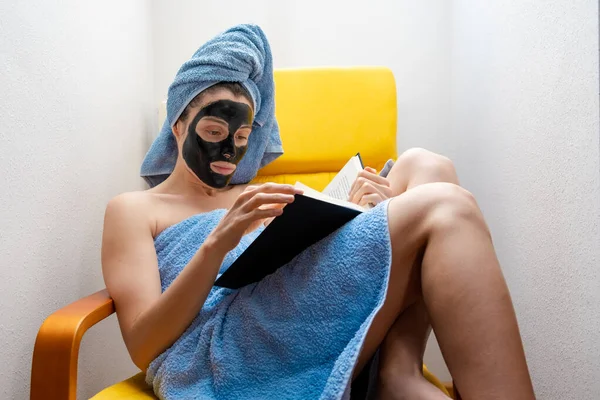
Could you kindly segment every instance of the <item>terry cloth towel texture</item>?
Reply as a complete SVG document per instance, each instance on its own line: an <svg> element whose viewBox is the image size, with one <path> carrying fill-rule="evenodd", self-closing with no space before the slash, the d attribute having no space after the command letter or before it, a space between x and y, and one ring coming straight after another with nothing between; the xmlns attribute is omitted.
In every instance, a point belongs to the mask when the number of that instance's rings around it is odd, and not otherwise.
<svg viewBox="0 0 600 400"><path fill-rule="evenodd" d="M385 298L391 262L391 250L388 226L386 201L363 213L324 239L305 250L290 262L262 280L237 290L213 287L203 307L189 327L175 343L152 362L147 372L147 381L161 399L349 399L352 372L369 327ZM227 210L220 209L196 215L168 228L155 238L162 290L166 290L190 260L209 234L225 214ZM243 237L239 245L226 256L219 272L223 273L262 231L258 230Z"/></svg>

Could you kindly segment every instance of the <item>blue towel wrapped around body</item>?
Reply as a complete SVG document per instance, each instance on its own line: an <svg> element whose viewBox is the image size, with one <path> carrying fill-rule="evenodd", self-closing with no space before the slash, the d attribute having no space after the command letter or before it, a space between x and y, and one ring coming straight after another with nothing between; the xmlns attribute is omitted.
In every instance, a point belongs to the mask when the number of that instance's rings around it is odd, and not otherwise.
<svg viewBox="0 0 600 400"><path fill-rule="evenodd" d="M173 171L178 155L176 142L172 132L172 127L191 100L202 91L220 82L239 82L247 89L254 101L254 120L246 154L238 165L230 183L235 184L248 183L255 177L258 169L272 161L283 153L279 130L275 115L273 68L271 50L265 34L258 26L245 24L233 27L204 44L182 65L168 91L167 106L167 117L159 134L151 146L141 166L141 176L153 187L165 180Z"/></svg>
<svg viewBox="0 0 600 400"><path fill-rule="evenodd" d="M213 287L202 309L182 336L168 349L151 363L147 373L147 381L161 399L349 399L353 369L370 325L385 299L391 262L391 252L387 216L387 201L357 217L332 234L304 251L290 262L259 282L236 290ZM166 229L154 239L163 291L173 282L226 212L219 209L191 217ZM227 255L219 272L223 273L262 231L258 230L243 237L239 245Z"/></svg>

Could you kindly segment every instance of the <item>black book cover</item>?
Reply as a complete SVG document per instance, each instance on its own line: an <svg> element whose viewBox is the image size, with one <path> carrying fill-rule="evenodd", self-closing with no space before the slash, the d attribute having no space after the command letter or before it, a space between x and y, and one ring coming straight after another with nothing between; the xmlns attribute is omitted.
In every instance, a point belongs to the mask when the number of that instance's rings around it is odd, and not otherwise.
<svg viewBox="0 0 600 400"><path fill-rule="evenodd" d="M327 236L361 213L360 211L330 203L302 195L296 195L294 202L286 206L282 215L274 219L255 240L225 272L215 282L215 286L237 289L260 280L273 272L290 261L305 249Z"/></svg>

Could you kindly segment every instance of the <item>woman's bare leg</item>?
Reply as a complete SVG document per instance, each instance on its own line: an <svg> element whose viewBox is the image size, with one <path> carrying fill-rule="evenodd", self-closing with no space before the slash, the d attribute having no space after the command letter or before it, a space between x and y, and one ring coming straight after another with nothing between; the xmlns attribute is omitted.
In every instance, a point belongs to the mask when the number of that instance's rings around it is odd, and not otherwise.
<svg viewBox="0 0 600 400"><path fill-rule="evenodd" d="M464 399L484 398L489 399L533 399L533 393L512 304L494 252L488 230L472 196L463 189L453 184L436 183L417 186L390 201L388 211L389 227L392 244L392 265L389 288L386 300L369 331L357 367L358 371L382 342L399 315L419 297L414 282L420 278L424 300L445 359ZM423 254L423 263L418 262L419 254Z"/></svg>
<svg viewBox="0 0 600 400"><path fill-rule="evenodd" d="M379 348L379 364L378 379L376 388L377 398L381 400L449 400L449 398L425 379L422 372L423 356L431 327L428 314L422 298L405 310L394 323Z"/></svg>
<svg viewBox="0 0 600 400"><path fill-rule="evenodd" d="M422 370L423 358L428 337L431 331L431 327L428 314L421 298L416 303L408 307L396 320L379 348L378 399L448 399L441 391L433 386L423 377ZM414 148L406 151L398 158L388 176L395 197L417 186L428 183L443 182L458 184L458 178L453 164L450 159L424 149Z"/></svg>

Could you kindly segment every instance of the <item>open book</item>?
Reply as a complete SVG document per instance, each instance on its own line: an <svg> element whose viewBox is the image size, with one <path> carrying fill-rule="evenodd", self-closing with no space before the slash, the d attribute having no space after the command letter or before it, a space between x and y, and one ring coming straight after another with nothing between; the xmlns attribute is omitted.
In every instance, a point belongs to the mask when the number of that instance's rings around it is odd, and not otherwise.
<svg viewBox="0 0 600 400"><path fill-rule="evenodd" d="M304 195L309 197L341 206L355 209L359 211L364 211L364 208L348 201L348 196L350 192L352 185L356 179L360 171L365 169L359 153L352 157L326 187L322 192L320 192L305 185L300 182L296 182L295 187L302 189L304 191Z"/></svg>
<svg viewBox="0 0 600 400"><path fill-rule="evenodd" d="M298 182L295 186L304 190L304 195L296 195L294 202L286 206L282 215L274 219L246 250L238 258L216 281L214 285L235 289L259 281L290 261L301 252L315 243L324 238L364 211L363 207L347 201L350 189L358 174L364 168L359 154L351 158L325 189L320 192Z"/></svg>

